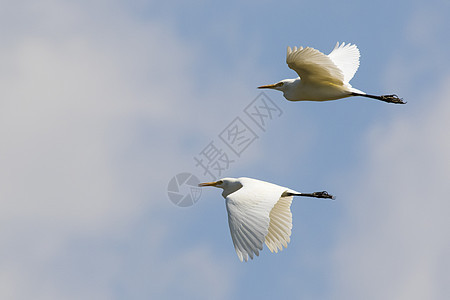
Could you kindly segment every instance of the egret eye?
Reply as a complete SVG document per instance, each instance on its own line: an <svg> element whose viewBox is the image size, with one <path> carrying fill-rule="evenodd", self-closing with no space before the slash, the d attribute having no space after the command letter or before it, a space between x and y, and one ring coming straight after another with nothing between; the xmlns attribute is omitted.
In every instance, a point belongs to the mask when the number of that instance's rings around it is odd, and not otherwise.
<svg viewBox="0 0 450 300"><path fill-rule="evenodd" d="M222 185L224 183L222 182L224 181L221 180L217 181L218 186L219 185Z"/></svg>
<svg viewBox="0 0 450 300"><path fill-rule="evenodd" d="M284 85L284 83L283 82L279 82L277 85L277 87L280 87Z"/></svg>

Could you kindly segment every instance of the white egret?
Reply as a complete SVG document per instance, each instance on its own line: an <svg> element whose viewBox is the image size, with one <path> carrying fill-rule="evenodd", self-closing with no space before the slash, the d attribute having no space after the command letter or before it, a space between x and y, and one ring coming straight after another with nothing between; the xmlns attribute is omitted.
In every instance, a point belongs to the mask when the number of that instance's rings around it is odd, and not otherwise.
<svg viewBox="0 0 450 300"><path fill-rule="evenodd" d="M333 100L355 96L361 96L375 99L390 103L405 104L405 102L395 94L377 96L368 94L352 87L349 83L358 69L360 53L356 45L342 43L340 46L338 42L332 52L328 56L315 49L308 47L292 48L288 47L286 60L288 67L292 69L297 73L299 77L294 79L286 79L274 84L261 86L257 88L268 88L282 91L286 99L292 101L324 101Z"/></svg>
<svg viewBox="0 0 450 300"><path fill-rule="evenodd" d="M274 184L254 179L241 177L243 178L224 178L214 182L200 183L199 186L212 186L224 189L222 195L226 200L226 206L228 214L228 219L230 231L235 250L240 260L248 261L248 258L253 259L254 255L259 256L259 251L263 249L264 242L271 252L281 250L290 242L290 238L292 226L292 214L290 210L290 206L294 196L300 196L335 199L325 191L312 193L302 193Z"/></svg>

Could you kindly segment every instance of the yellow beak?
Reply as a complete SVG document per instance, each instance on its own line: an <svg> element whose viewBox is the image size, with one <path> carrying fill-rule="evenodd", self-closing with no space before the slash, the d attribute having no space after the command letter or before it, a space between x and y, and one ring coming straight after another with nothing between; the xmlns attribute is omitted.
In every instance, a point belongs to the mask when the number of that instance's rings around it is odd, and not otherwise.
<svg viewBox="0 0 450 300"><path fill-rule="evenodd" d="M276 86L276 84L269 84L271 85L266 85L260 86L257 88L262 89L274 89Z"/></svg>
<svg viewBox="0 0 450 300"><path fill-rule="evenodd" d="M202 183L198 184L199 187L208 186L215 186L217 185L217 181L215 182L210 182Z"/></svg>

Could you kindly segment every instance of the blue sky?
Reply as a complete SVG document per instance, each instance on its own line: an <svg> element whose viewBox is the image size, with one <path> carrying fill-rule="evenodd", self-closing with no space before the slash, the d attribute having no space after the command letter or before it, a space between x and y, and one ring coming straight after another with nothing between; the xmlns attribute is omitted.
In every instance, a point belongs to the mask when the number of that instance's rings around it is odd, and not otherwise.
<svg viewBox="0 0 450 300"><path fill-rule="evenodd" d="M1 10L0 101L0 229L0 298L8 299L239 299L249 298L340 299L444 299L448 294L450 226L447 215L450 172L449 100L450 68L447 51L450 47L448 15L450 4L443 1L382 1L374 2L264 1L226 2L138 1L51 1L3 1ZM285 64L286 46L311 46L329 54L338 40L357 44L361 52L361 66L351 82L354 87L373 94L396 93L409 102L401 106L358 98L318 103L286 101L279 92L267 91L266 95L283 111L224 175L234 177L254 177L306 192L325 189L338 197L336 202L296 198L292 206L294 226L289 247L276 255L264 248L259 257L245 264L238 261L229 233L224 202L218 189L205 189L199 202L188 208L176 207L167 197L167 182L178 172L195 172L193 158L211 141L261 92L255 87L296 76Z"/></svg>

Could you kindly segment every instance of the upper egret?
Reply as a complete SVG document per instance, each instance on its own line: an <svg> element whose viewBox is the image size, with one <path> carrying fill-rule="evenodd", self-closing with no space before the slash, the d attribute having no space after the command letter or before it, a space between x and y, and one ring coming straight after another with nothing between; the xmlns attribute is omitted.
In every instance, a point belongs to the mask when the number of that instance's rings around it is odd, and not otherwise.
<svg viewBox="0 0 450 300"><path fill-rule="evenodd" d="M366 94L366 93L352 87L349 82L353 77L359 66L359 62L360 52L356 45L342 43L340 46L338 42L332 52L328 56L315 49L308 47L292 48L288 47L286 61L289 67L295 71L299 76L297 79L286 79L274 84L261 86L257 88L269 88L282 91L286 99L292 101L302 101L306 100L315 101L321 101L334 100L354 96L361 96L375 99L390 103L405 104L404 100L395 95L383 95L379 96Z"/></svg>
<svg viewBox="0 0 450 300"><path fill-rule="evenodd" d="M226 200L226 206L228 214L228 219L230 231L235 250L240 260L248 261L249 256L252 260L255 254L258 256L263 247L264 242L271 252L281 250L290 242L290 238L292 226L292 214L290 210L290 206L294 196L304 196L309 197L334 199L334 197L325 191L312 193L302 193L274 184L254 179L242 177L243 178L224 178L214 182L200 183L199 186L212 186L224 189L222 195Z"/></svg>

